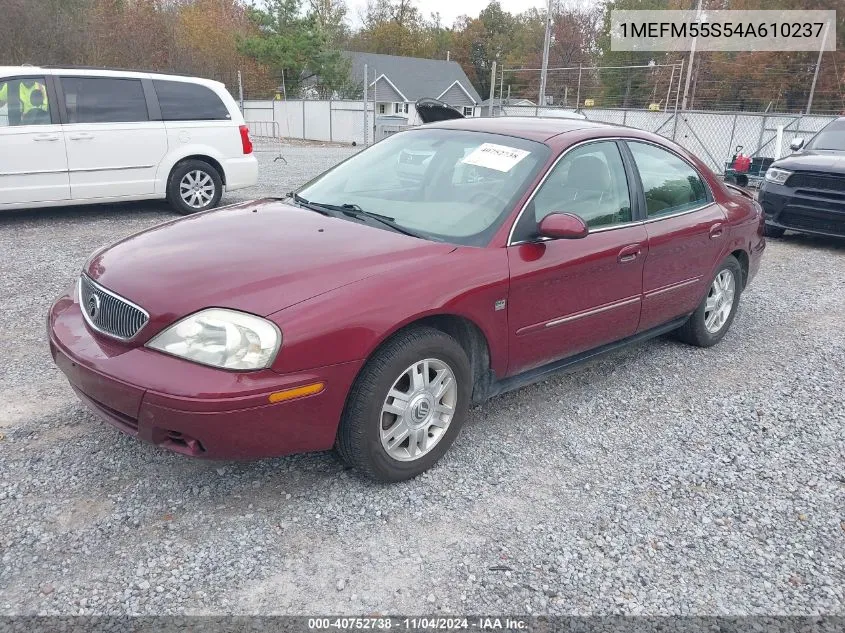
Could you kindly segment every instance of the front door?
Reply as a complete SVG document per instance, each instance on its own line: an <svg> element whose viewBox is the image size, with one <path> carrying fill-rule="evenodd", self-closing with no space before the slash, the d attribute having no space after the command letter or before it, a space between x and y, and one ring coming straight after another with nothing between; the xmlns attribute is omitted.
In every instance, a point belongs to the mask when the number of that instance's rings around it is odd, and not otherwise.
<svg viewBox="0 0 845 633"><path fill-rule="evenodd" d="M82 200L154 194L158 167L167 152L167 135L163 121L150 121L144 92L141 80L105 77L63 76L60 80L66 114L65 130L72 199Z"/></svg>
<svg viewBox="0 0 845 633"><path fill-rule="evenodd" d="M720 206L714 202L698 172L688 163L669 151L645 142L627 141L641 183L647 215L645 226L648 233L648 255L645 261L643 280L643 306L639 329L647 330L694 311L704 295L711 281L710 276L723 250L727 237L726 218Z"/></svg>
<svg viewBox="0 0 845 633"><path fill-rule="evenodd" d="M593 141L568 151L551 170L524 211L515 229L508 249L511 283L509 298L509 376L629 336L636 332L640 316L643 266L648 250L646 228L632 216L633 189L629 185L617 141ZM581 216L591 230L585 238L571 240L544 240L537 237L537 224L551 212L568 212Z"/></svg>
<svg viewBox="0 0 845 633"><path fill-rule="evenodd" d="M58 117L52 91L43 77L0 78L0 208L7 204L38 203L66 200L70 197L67 160L64 135Z"/></svg>

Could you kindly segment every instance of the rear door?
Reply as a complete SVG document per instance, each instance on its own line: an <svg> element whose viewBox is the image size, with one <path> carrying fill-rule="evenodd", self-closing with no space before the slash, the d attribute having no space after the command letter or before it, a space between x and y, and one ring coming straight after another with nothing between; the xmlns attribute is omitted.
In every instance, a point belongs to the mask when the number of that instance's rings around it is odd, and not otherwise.
<svg viewBox="0 0 845 633"><path fill-rule="evenodd" d="M645 261L643 276L643 302L639 330L646 330L693 311L701 300L710 282L710 275L722 252L727 236L726 218L720 206L716 204L704 180L695 168L676 154L650 143L630 140L626 142L642 185L643 205L646 210L645 228L648 234L648 255Z"/></svg>
<svg viewBox="0 0 845 633"><path fill-rule="evenodd" d="M153 84L171 148L189 146L202 147L204 152L223 159L243 157L243 148L238 125L228 107L216 92L206 85L187 81L155 79ZM234 102L230 96L227 100L236 109Z"/></svg>
<svg viewBox="0 0 845 633"><path fill-rule="evenodd" d="M0 208L8 204L38 203L67 200L70 196L65 140L57 109L55 92L48 78L43 76L0 78ZM26 93L26 100L20 97Z"/></svg>
<svg viewBox="0 0 845 633"><path fill-rule="evenodd" d="M62 101L71 193L73 200L84 200L141 196L155 193L155 179L158 166L167 152L167 140L164 124L151 114L142 80L138 78L129 78L74 75L58 77L58 83Z"/></svg>
<svg viewBox="0 0 845 633"><path fill-rule="evenodd" d="M511 285L508 303L510 375L622 339L636 332L640 316L643 267L648 247L646 230L634 215L632 201L636 194L627 177L619 145L613 139L586 143L566 152L545 178L524 210L514 230L508 251ZM582 239L545 240L537 237L537 224L552 211L574 213L584 219L591 231Z"/></svg>

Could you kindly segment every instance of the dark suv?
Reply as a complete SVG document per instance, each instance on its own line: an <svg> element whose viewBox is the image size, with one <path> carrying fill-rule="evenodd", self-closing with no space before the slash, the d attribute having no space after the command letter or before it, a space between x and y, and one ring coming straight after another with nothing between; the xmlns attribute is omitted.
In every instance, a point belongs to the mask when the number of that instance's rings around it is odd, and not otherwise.
<svg viewBox="0 0 845 633"><path fill-rule="evenodd" d="M758 199L765 213L766 235L772 237L781 237L787 229L802 232L845 237L845 116L832 121L805 145L800 137L794 140L790 147L797 152L773 163L766 173Z"/></svg>

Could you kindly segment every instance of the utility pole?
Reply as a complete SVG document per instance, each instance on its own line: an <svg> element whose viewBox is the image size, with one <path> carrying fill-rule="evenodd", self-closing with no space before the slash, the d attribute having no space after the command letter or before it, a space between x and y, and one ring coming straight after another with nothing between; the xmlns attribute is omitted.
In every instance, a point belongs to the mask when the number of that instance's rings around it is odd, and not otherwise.
<svg viewBox="0 0 845 633"><path fill-rule="evenodd" d="M496 72L497 62L494 60L492 63L491 77L490 86L490 96L489 101L488 116L492 118L494 109L493 103L495 94L496 76Z"/></svg>
<svg viewBox="0 0 845 633"><path fill-rule="evenodd" d="M545 32L540 81L539 98L539 106L545 106L545 102L547 82L547 75L549 55L551 31L552 25L552 8L553 0L548 0L547 7L546 25Z"/></svg>
<svg viewBox="0 0 845 633"><path fill-rule="evenodd" d="M692 42L690 52L688 64L681 107L682 110L687 110L688 97L695 54L697 41L697 37L695 37ZM697 0L696 19L700 18L702 10L702 0Z"/></svg>
<svg viewBox="0 0 845 633"><path fill-rule="evenodd" d="M813 78L806 111L806 115L810 114L818 77L826 40L830 24L831 23L827 22L825 28L821 44L816 66Z"/></svg>

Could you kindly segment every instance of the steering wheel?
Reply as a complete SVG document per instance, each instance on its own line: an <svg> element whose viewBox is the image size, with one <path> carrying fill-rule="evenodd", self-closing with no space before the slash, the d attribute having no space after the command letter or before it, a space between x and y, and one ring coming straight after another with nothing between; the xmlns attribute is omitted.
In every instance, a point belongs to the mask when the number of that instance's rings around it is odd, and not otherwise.
<svg viewBox="0 0 845 633"><path fill-rule="evenodd" d="M495 194L488 192L478 192L470 197L469 202L480 206L485 204L487 202L491 202L498 206L504 206L507 201Z"/></svg>

